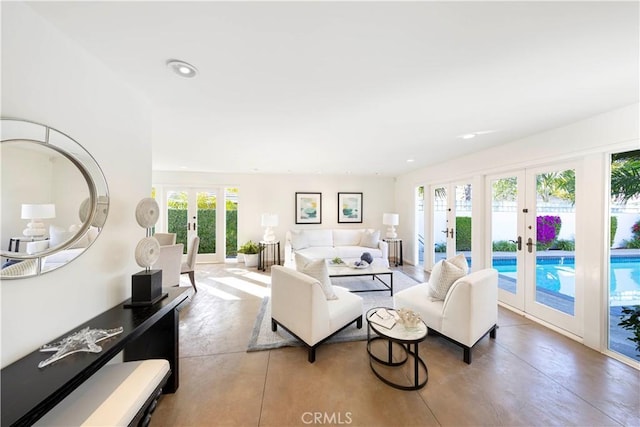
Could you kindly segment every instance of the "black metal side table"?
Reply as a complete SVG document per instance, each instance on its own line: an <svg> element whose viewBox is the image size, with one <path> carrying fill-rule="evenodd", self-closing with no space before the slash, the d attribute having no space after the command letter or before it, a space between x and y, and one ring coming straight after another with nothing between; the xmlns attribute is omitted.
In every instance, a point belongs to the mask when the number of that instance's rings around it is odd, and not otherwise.
<svg viewBox="0 0 640 427"><path fill-rule="evenodd" d="M367 324L367 351L369 356L371 369L376 376L387 385L402 390L417 390L423 388L428 380L428 369L423 359L419 357L418 352L419 343L426 339L428 331L426 324L421 320L415 328L407 329L397 322L391 328L387 328L378 323L373 318L380 307L371 308L366 314ZM406 363L410 355L415 360L412 369L414 375L413 384L399 384L385 377L382 372L376 369L376 364L391 367L400 367ZM372 343L379 340L387 341L387 355L376 355L372 348ZM395 345L401 352L401 359L394 361L393 350ZM423 371L424 380L420 381L420 371ZM394 312L392 308L386 308L387 312ZM371 331L376 335L372 336Z"/></svg>
<svg viewBox="0 0 640 427"><path fill-rule="evenodd" d="M398 238L386 238L382 240L387 242L389 246L389 261L390 265L395 263L395 266L403 266L403 246L402 239Z"/></svg>
<svg viewBox="0 0 640 427"><path fill-rule="evenodd" d="M266 271L266 268L271 265L281 265L280 250L280 242L278 241L266 242L268 241L259 241L258 262L258 270Z"/></svg>

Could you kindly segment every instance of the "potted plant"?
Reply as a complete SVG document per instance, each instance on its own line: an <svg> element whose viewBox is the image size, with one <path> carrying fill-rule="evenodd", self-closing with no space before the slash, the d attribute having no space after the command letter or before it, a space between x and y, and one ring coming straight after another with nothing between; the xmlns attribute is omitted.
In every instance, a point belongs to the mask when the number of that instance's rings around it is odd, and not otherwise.
<svg viewBox="0 0 640 427"><path fill-rule="evenodd" d="M244 244L238 249L238 253L243 254L246 267L256 267L258 264L258 258L259 248L258 244L250 240Z"/></svg>
<svg viewBox="0 0 640 427"><path fill-rule="evenodd" d="M622 311L621 320L618 325L624 328L633 332L633 336L626 338L636 344L636 351L640 353L640 305L635 305L632 307L622 307Z"/></svg>

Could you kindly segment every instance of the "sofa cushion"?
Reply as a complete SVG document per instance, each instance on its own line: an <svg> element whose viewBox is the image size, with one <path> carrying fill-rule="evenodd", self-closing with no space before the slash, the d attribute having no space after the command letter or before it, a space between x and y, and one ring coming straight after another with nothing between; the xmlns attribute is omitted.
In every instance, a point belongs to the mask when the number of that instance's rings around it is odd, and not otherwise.
<svg viewBox="0 0 640 427"><path fill-rule="evenodd" d="M333 246L358 246L360 242L363 230L357 229L333 229Z"/></svg>
<svg viewBox="0 0 640 427"><path fill-rule="evenodd" d="M360 246L371 248L378 248L379 244L380 236L380 230L364 230L364 232L362 233L359 245Z"/></svg>
<svg viewBox="0 0 640 427"><path fill-rule="evenodd" d="M309 247L318 246L327 246L331 247L334 246L333 241L333 233L331 229L317 229L313 230L304 230L304 234L307 240Z"/></svg>
<svg viewBox="0 0 640 427"><path fill-rule="evenodd" d="M293 251L294 250L304 249L310 246L304 230L291 230L291 243Z"/></svg>
<svg viewBox="0 0 640 427"><path fill-rule="evenodd" d="M300 272L312 277L318 281L327 300L333 300L338 299L333 289L329 276L328 268L324 259L316 259L310 260L304 256L298 253L295 255L296 261L296 269Z"/></svg>
<svg viewBox="0 0 640 427"><path fill-rule="evenodd" d="M302 249L295 252L296 254L299 253L310 259L322 258L325 259L332 259L339 255L336 248L330 247L307 247L309 248Z"/></svg>
<svg viewBox="0 0 640 427"><path fill-rule="evenodd" d="M452 284L458 279L465 276L464 269L457 266L447 260L442 260L437 263L434 266L429 279L429 295L433 298L439 300L444 300Z"/></svg>

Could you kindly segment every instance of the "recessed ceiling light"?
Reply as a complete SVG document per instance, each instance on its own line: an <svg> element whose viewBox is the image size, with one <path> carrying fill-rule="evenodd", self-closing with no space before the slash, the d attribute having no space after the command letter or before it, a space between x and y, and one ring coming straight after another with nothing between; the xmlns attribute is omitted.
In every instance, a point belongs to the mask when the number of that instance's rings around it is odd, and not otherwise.
<svg viewBox="0 0 640 427"><path fill-rule="evenodd" d="M197 71L196 67L183 61L172 59L167 61L167 66L171 69L178 75L182 77L188 78L192 78L196 76L198 71Z"/></svg>
<svg viewBox="0 0 640 427"><path fill-rule="evenodd" d="M459 134L458 138L465 139L471 139L481 135L488 134L496 132L495 130L487 130L483 131L479 131L471 133L460 135Z"/></svg>
<svg viewBox="0 0 640 427"><path fill-rule="evenodd" d="M411 163L414 162L414 159L407 159L406 161L407 163Z"/></svg>

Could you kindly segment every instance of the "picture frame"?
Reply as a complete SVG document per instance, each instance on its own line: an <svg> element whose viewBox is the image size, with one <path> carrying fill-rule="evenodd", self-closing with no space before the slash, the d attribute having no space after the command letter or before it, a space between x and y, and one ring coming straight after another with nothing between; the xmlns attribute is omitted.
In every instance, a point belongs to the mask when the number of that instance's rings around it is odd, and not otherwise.
<svg viewBox="0 0 640 427"><path fill-rule="evenodd" d="M338 223L363 223L363 192L338 192L338 216Z"/></svg>
<svg viewBox="0 0 640 427"><path fill-rule="evenodd" d="M322 220L322 193L318 192L295 192L295 212L296 224L321 224Z"/></svg>

